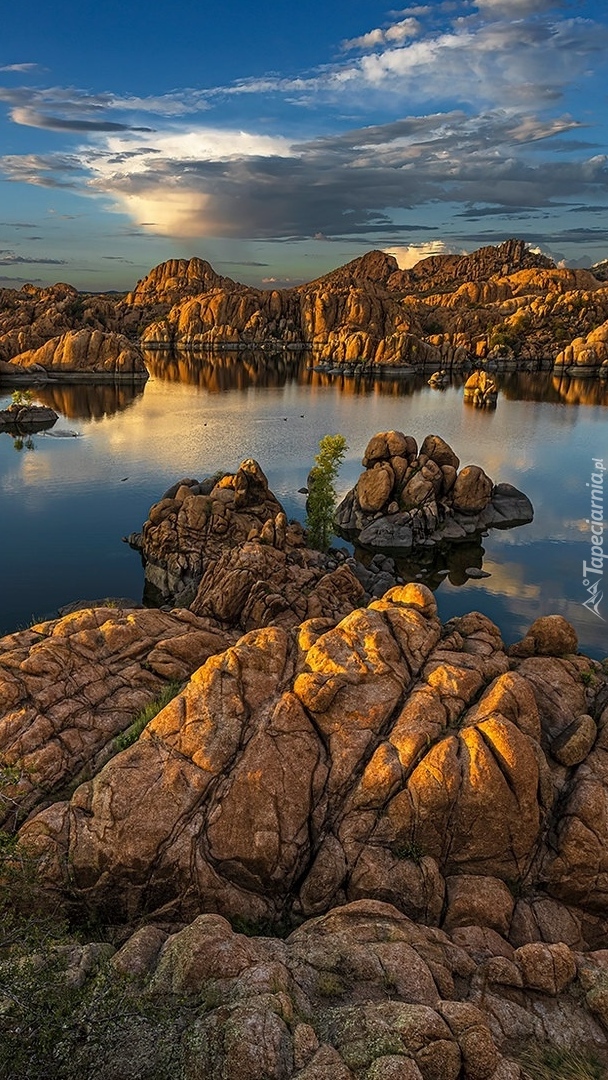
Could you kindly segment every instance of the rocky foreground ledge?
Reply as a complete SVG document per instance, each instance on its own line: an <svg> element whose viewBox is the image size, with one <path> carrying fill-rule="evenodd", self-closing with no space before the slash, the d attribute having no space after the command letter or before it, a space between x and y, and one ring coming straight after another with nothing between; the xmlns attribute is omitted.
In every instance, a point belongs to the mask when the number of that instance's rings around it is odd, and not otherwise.
<svg viewBox="0 0 608 1080"><path fill-rule="evenodd" d="M17 831L19 855L3 862L6 933L0 940L0 1003L14 1061L37 1026L22 1019L38 986L58 1005L52 1053L56 1076L202 1080L525 1080L518 1056L529 1042L537 1055L545 1044L608 1060L608 675L605 666L578 653L574 629L559 615L537 619L521 642L506 649L497 628L482 614L472 613L441 624L432 592L419 584L399 585L368 604L348 564L331 571L303 546L288 545L280 510L258 523L246 542L210 558L191 609L88 608L0 640L0 795L7 832ZM96 942L41 943L15 954L11 910L98 927ZM225 482L225 509L245 498L262 507L268 501L255 468ZM288 596L254 573L256 551L263 570L278 564L284 584L293 566L299 588ZM171 682L178 693L138 734L133 721ZM170 535L188 500L212 497L177 488ZM15 889L14 874L25 864L36 872ZM320 609L302 620L297 611L312 600ZM15 1075L47 1076L29 1063ZM70 1020L60 993L71 995Z"/></svg>

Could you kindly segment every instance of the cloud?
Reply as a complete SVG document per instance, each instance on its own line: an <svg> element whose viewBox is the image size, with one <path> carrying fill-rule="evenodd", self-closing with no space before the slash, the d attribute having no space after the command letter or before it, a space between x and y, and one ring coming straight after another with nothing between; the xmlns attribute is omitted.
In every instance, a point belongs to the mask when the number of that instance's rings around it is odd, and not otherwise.
<svg viewBox="0 0 608 1080"><path fill-rule="evenodd" d="M48 265L66 265L66 260L51 258L38 257L34 258L26 257L18 254L13 251L0 249L0 266L9 266L21 264Z"/></svg>
<svg viewBox="0 0 608 1080"><path fill-rule="evenodd" d="M27 73L39 69L39 65L36 63L19 63L0 66L0 72L15 73Z"/></svg>
<svg viewBox="0 0 608 1080"><path fill-rule="evenodd" d="M517 117L500 110L469 117L463 110L421 117L412 117L303 142L291 142L286 138L191 125L187 132L159 131L153 148L136 132L99 134L96 143L71 154L8 156L0 160L0 166L8 178L51 187L73 187L85 194L104 197L111 206L155 234L176 237L300 238L396 233L395 214L434 203L461 204L464 214L510 213L548 208L574 198L591 202L608 196L608 159L603 154L579 161L526 156L527 146L576 126L570 117L556 117L549 123L527 113Z"/></svg>
<svg viewBox="0 0 608 1080"><path fill-rule="evenodd" d="M42 113L28 106L20 106L12 109L10 114L13 121L18 124L36 128L56 131L93 132L114 132L130 130L144 132L152 132L153 128L143 127L134 127L125 124L103 120L64 119L51 115Z"/></svg>
<svg viewBox="0 0 608 1080"><path fill-rule="evenodd" d="M375 29L359 37L344 41L341 48L345 51L356 49L365 50L384 45L394 45L402 42L409 38L415 37L420 33L421 27L417 19L412 17L408 17L390 25L387 29Z"/></svg>
<svg viewBox="0 0 608 1080"><path fill-rule="evenodd" d="M52 188L65 188L102 201L106 208L125 215L148 234L179 238L226 237L275 240L375 237L407 249L407 233L430 229L419 210L441 207L469 219L497 216L538 216L575 200L589 207L608 199L608 160L592 146L571 138L584 125L564 110L562 99L573 80L583 80L608 45L608 29L590 19L564 17L564 8L544 0L473 0L464 7L450 3L414 6L392 14L388 22L342 44L347 56L309 74L287 78L271 75L204 89L184 88L165 95L142 97L89 92L71 87L0 87L0 96L14 122L70 136L70 151L0 157L0 168L8 180ZM258 117L265 97L281 97L284 107L314 105L281 135L264 133L259 119L241 130L202 120L200 113L239 95L260 97ZM345 116L365 117L370 110L385 122L345 129ZM152 114L156 118L153 130L138 123ZM321 128L314 129L316 109L322 114Z"/></svg>
<svg viewBox="0 0 608 1080"><path fill-rule="evenodd" d="M504 16L514 18L520 18L527 15L548 11L555 7L555 0L475 0L475 7L487 14Z"/></svg>
<svg viewBox="0 0 608 1080"><path fill-rule="evenodd" d="M396 245L384 248L386 254L393 255L396 259L400 269L409 269L422 259L435 255L451 254L455 253L450 246L440 240L434 240L417 244L403 245ZM463 253L460 248L457 253Z"/></svg>

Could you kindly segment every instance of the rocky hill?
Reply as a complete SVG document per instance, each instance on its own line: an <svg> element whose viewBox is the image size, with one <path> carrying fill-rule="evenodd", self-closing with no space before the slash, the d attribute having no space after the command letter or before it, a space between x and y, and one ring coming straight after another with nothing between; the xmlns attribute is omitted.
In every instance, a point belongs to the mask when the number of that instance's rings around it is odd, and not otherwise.
<svg viewBox="0 0 608 1080"><path fill-rule="evenodd" d="M3 1030L0 1071L8 1080L95 1075L105 1080L263 1080L535 1080L548 1049L601 1071L608 1060L608 815L608 670L578 652L575 631L560 615L539 618L520 642L507 649L491 620L476 612L441 623L433 594L421 584L397 584L373 601L365 594L350 564L308 549L302 530L289 525L258 464L247 460L235 474L177 482L151 510L141 537L172 581L194 586L190 606L165 610L99 605L33 626L0 640L0 913L0 995ZM396 432L378 435L369 448L397 444ZM435 436L435 457L446 448Z"/></svg>
<svg viewBox="0 0 608 1080"><path fill-rule="evenodd" d="M514 368L529 365L551 367L558 357L559 373L606 374L605 355L591 336L608 320L608 286L605 262L585 271L556 267L547 257L531 251L523 240L515 239L465 255L443 255L426 258L408 270L400 270L394 257L375 250L305 285L289 289L262 290L246 286L216 273L209 263L199 258L170 260L154 268L126 297L84 295L66 285L0 291L0 360L19 364L19 357L70 331L90 330L119 333L147 348L205 349L212 347L311 347L314 362L370 369L379 366L417 368L460 366L488 362Z"/></svg>

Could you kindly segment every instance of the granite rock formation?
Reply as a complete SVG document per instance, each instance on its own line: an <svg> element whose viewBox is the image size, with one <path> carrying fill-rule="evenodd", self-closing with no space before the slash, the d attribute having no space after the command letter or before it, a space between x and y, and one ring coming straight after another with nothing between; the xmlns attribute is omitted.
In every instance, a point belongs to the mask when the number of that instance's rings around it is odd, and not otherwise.
<svg viewBox="0 0 608 1080"><path fill-rule="evenodd" d="M364 470L355 486L344 498L336 510L336 525L341 534L356 541L363 548L401 552L465 540L492 527L507 527L528 523L533 520L533 508L525 495L509 484L495 484L479 466L469 465L459 470L460 460L449 445L438 435L428 435L418 449L416 439L401 432L380 432L370 440L363 456Z"/></svg>
<svg viewBox="0 0 608 1080"><path fill-rule="evenodd" d="M344 902L370 898L390 903L410 918L433 926L481 926L519 946L541 941L582 949L600 948L608 930L606 887L608 832L599 808L607 794L603 742L608 716L607 678L600 665L576 654L573 630L559 615L532 628L527 642L508 654L493 623L476 612L440 625L433 595L423 586L405 585L334 623L321 616L289 630L277 625L251 631L197 668L184 690L151 721L135 744L117 754L67 801L57 801L29 818L19 835L43 859L45 891L65 905L94 912L112 922L136 920L143 912L187 920L204 910L273 924L314 916ZM76 681L60 690L80 703L82 691Z"/></svg>
<svg viewBox="0 0 608 1080"><path fill-rule="evenodd" d="M148 379L148 373L140 350L123 335L88 329L82 329L77 331L69 331L59 337L49 339L43 346L15 355L10 365L29 371L35 371L38 377L49 373L64 375L68 374L72 377L93 375L96 379L107 378Z"/></svg>
<svg viewBox="0 0 608 1080"><path fill-rule="evenodd" d="M58 414L50 407L38 405L25 404L23 405L13 405L5 410L0 410L0 432L4 431L24 433L37 431L53 426L58 418Z"/></svg>
<svg viewBox="0 0 608 1080"><path fill-rule="evenodd" d="M483 248L467 256L432 256L409 270L400 271L393 257L374 251L298 289L266 292L219 280L179 262L163 264L138 286L140 296L177 296L182 285L184 297L142 331L147 345L193 348L219 345L273 344L277 347L305 343L312 348L314 361L339 366L439 367L462 366L469 359L489 359L515 367L528 361L552 363L564 342L594 330L608 316L608 289L591 271L560 269L544 256L531 252L522 240L510 240L496 247ZM193 296L192 279L210 281L206 289ZM135 293L128 299L133 311ZM176 264L182 277L176 279Z"/></svg>
<svg viewBox="0 0 608 1080"><path fill-rule="evenodd" d="M577 338L557 355L555 362L555 367L557 371L567 374L579 376L590 375L599 375L604 378L608 377L608 319L585 336Z"/></svg>
<svg viewBox="0 0 608 1080"><path fill-rule="evenodd" d="M0 809L0 829L12 826L35 806L74 786L77 780L92 775L116 749L115 739L131 725L139 710L150 704L170 681L184 682L207 658L235 641L235 636L185 610L169 613L147 609L126 610L100 606L36 625L0 639Z"/></svg>
<svg viewBox="0 0 608 1080"><path fill-rule="evenodd" d="M49 1062L39 1057L27 980L33 971L46 1024L61 990L51 1050L57 1078L94 1074L104 1080L166 1075L216 1080L528 1080L517 1060L525 1044L591 1051L608 1061L607 995L608 881L608 670L578 653L575 630L559 615L542 617L508 650L491 620L476 612L441 623L432 592L418 584L396 587L367 605L348 562L331 571L284 516L256 462L247 461L232 475L176 484L151 514L147 542L176 556L176 535L193 558L202 540L185 525L203 521L202 577L189 611L88 607L0 640L0 802L5 830L17 830L18 852L0 853L0 910L100 923L114 943L37 939L35 954L0 950L3 1020L9 1057L34 1042L24 1075L42 1079ZM488 494L485 473L462 471L451 447L430 435L420 449L470 510ZM371 440L364 460L383 466L419 453L413 439L391 431ZM136 718L173 681L177 693L137 735ZM36 878L18 878L21 865L35 867Z"/></svg>
<svg viewBox="0 0 608 1080"><path fill-rule="evenodd" d="M465 926L447 932L413 922L388 903L359 900L307 921L284 940L237 932L218 914L202 914L188 926L148 925L140 927L118 948L106 942L64 942L34 956L38 982L50 999L39 1012L38 1042L23 1020L34 1018L20 996L29 958L19 956L20 964L0 965L5 990L3 1017L5 1040L0 1050L7 1080L41 1080L48 1075L48 1054L40 1044L53 1019L53 998L68 993L74 1012L58 1014L52 1040L53 1075L59 1080L93 1075L102 1080L177 1076L186 1080L524 1080L550 1074L543 1069L542 1047L579 1070L568 1075L600 1077L606 1062L605 950L585 953L562 944L534 943L514 948L495 931L468 933Z"/></svg>
<svg viewBox="0 0 608 1080"><path fill-rule="evenodd" d="M59 283L48 288L38 288L32 285L24 285L20 290L0 289L0 361L10 361L18 354L39 348L52 338L58 337L69 331L86 327L106 331L118 331L126 328L127 320L117 314L117 301L115 297L82 294L70 285Z"/></svg>
<svg viewBox="0 0 608 1080"><path fill-rule="evenodd" d="M291 626L323 613L339 619L362 601L364 593L359 581L347 567L337 567L334 561L306 547L304 532L299 523L288 523L283 508L269 489L266 477L258 463L249 458L241 463L236 473L213 477L201 482L188 478L179 481L152 507L141 533L133 534L127 540L141 552L149 595L165 601L191 607L197 613L215 618L223 625L249 629L278 622Z"/></svg>
<svg viewBox="0 0 608 1080"><path fill-rule="evenodd" d="M602 264L588 271L560 268L516 238L494 247L484 247L468 255L431 256L407 270L400 270L394 258L381 251L373 251L322 277L297 288L265 290L246 286L217 273L204 259L172 259L156 267L125 297L84 295L62 283L47 289L0 290L0 361L8 361L70 331L95 330L120 333L148 348L206 349L212 347L311 348L314 362L346 370L463 368L471 362L488 361L514 369L529 363L551 367L560 353L559 372L569 367L588 374L602 368L590 355L595 343L586 348L587 361L579 362L580 343L608 320L608 286Z"/></svg>
<svg viewBox="0 0 608 1080"><path fill-rule="evenodd" d="M465 383L463 390L463 396L465 401L469 401L477 407L493 407L497 404L498 390L497 385L494 379L484 370L477 370L471 374Z"/></svg>

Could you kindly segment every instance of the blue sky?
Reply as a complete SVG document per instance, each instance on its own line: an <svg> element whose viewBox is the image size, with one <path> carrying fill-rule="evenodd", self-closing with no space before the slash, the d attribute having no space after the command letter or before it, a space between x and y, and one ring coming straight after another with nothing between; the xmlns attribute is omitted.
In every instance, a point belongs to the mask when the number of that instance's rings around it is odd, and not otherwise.
<svg viewBox="0 0 608 1080"><path fill-rule="evenodd" d="M375 247L394 252L403 266L434 252L461 252L518 235L567 266L590 265L608 256L608 12L604 0L453 0L391 9L365 0L209 4L203 0L185 0L157 10L139 0L56 0L3 10L0 44L0 285L67 281L86 290L128 289L154 265L170 257L201 255L224 274L255 285L287 285L309 280Z"/></svg>

